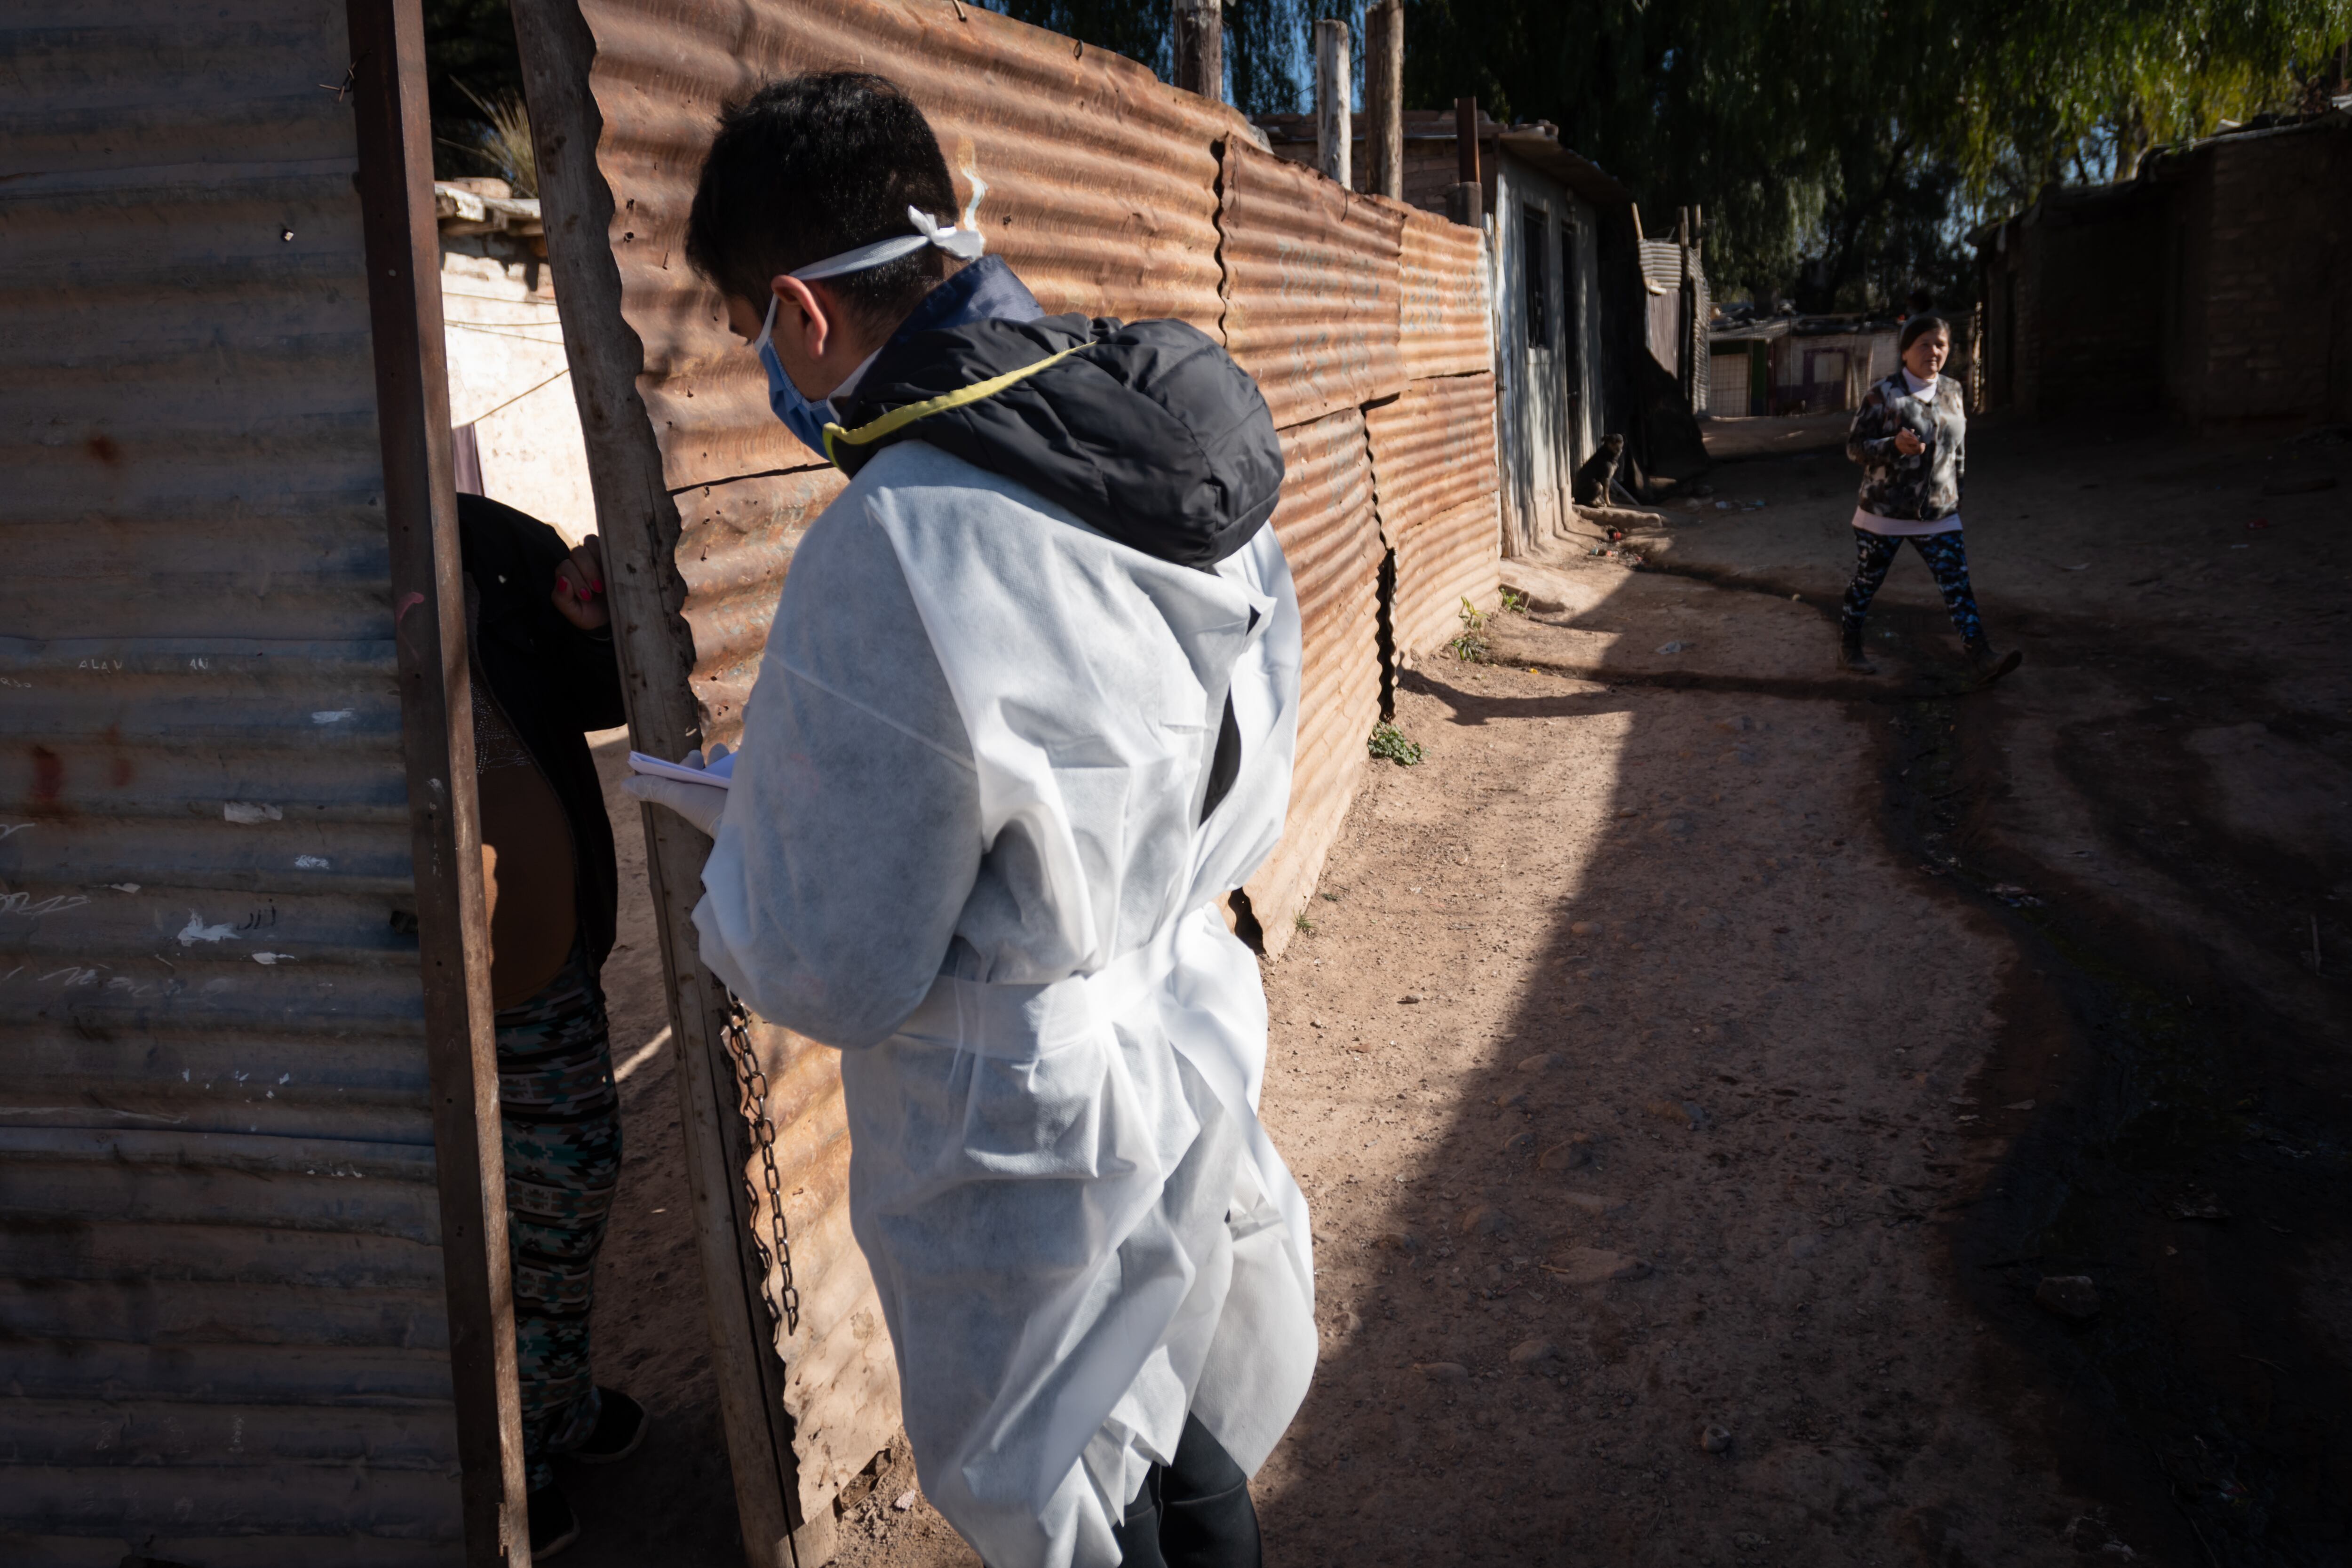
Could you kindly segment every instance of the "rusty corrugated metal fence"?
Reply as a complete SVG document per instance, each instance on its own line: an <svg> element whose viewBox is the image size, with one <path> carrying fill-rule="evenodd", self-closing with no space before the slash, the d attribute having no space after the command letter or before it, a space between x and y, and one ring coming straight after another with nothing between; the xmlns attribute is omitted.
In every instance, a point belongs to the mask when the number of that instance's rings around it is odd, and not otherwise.
<svg viewBox="0 0 2352 1568"><path fill-rule="evenodd" d="M383 40L362 37L387 10L340 0L255 0L235 15L135 3L0 25L0 437L6 450L0 523L12 563L0 589L0 1560L28 1563L440 1564L488 1560L520 1524L520 1467L502 1468L514 1400L511 1330L481 1290L506 1264L487 1018L486 962L452 926L471 788L414 800L415 769L448 779L444 597L420 433L440 371L418 348L430 336L399 241L421 237L394 126L403 85Z"/></svg>
<svg viewBox="0 0 2352 1568"><path fill-rule="evenodd" d="M1242 116L1161 84L1139 65L952 0L514 0L540 144L544 211L606 544L622 563L615 592L639 747L676 754L704 740L734 740L794 544L842 484L770 415L762 370L725 327L716 294L684 263L682 228L719 107L770 78L818 68L877 69L902 84L931 120L968 213L1051 312L1187 320L1223 341L1259 382L1280 429L1289 470L1274 522L1298 581L1307 639L1298 767L1286 839L1245 891L1271 950L1288 938L1360 782L1381 689L1380 568L1395 551L1401 654L1442 647L1461 598L1492 604L1500 542L1494 500L1491 356L1483 238L1397 203L1356 195L1267 153ZM769 1387L781 1411L726 1411L752 1561L821 1561L832 1552L832 1500L897 1426L896 1374L872 1285L846 1224L847 1137L835 1053L755 1021L753 1045L769 1079L800 1317L774 1337L781 1365L726 1366L749 1320L722 1281L712 1289L723 1384ZM695 959L690 921L703 847L658 816L648 824L679 1041L689 1060L688 1134L704 1126L719 1226L751 1223L735 1182L745 1147L711 1107L727 1100L710 982ZM730 1239L705 1237L706 1268L722 1268Z"/></svg>

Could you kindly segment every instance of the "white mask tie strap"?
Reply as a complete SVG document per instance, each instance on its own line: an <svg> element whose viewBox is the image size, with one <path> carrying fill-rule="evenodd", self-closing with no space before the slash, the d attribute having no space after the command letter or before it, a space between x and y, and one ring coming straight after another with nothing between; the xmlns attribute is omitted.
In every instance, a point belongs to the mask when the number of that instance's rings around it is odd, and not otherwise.
<svg viewBox="0 0 2352 1568"><path fill-rule="evenodd" d="M805 266L789 275L805 282L872 268L916 252L929 245L965 262L978 258L984 251L984 237L975 228L968 229L938 223L918 207L908 206L907 216L915 232L876 242Z"/></svg>

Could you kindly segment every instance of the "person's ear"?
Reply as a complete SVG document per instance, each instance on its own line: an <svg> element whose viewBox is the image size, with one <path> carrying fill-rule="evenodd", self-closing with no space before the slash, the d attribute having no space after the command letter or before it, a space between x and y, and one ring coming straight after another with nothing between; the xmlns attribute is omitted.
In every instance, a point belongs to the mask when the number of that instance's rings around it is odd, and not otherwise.
<svg viewBox="0 0 2352 1568"><path fill-rule="evenodd" d="M837 329L829 303L805 281L786 274L772 279L771 287L778 300L777 332L781 335L789 328L808 358L814 361L823 357L827 344Z"/></svg>

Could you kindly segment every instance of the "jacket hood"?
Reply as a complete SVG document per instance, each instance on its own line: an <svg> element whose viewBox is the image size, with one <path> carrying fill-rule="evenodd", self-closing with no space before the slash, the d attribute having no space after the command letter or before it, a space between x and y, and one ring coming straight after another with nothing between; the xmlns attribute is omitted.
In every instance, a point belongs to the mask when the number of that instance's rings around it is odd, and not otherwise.
<svg viewBox="0 0 2352 1568"><path fill-rule="evenodd" d="M919 440L1039 492L1117 542L1171 563L1207 568L1240 549L1272 515L1285 470L1269 410L1254 382L1213 340L1175 320L1127 323L1071 314L1027 321L983 320L901 335L886 347L839 405L841 422L825 430L827 456L852 477L876 452L898 440Z"/></svg>

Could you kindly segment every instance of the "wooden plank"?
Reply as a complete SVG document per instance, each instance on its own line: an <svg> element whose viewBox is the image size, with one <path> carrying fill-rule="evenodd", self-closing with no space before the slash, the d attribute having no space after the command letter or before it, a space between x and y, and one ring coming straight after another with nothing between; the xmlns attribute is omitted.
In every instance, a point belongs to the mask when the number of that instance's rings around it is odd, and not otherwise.
<svg viewBox="0 0 2352 1568"><path fill-rule="evenodd" d="M466 1560L478 1568L530 1561L502 1156L466 634L439 289L439 239L431 193L432 139L425 90L424 32L419 0L347 0L379 428L432 1101Z"/></svg>
<svg viewBox="0 0 2352 1568"><path fill-rule="evenodd" d="M687 591L674 562L681 521L638 383L644 350L623 322L621 279L612 247L613 197L595 159L604 121L588 85L594 44L573 0L515 0L512 7L532 118L546 233L574 393L584 432L633 747L657 755L678 758L702 742L690 683L694 647L682 614ZM766 1568L829 1559L833 1519L828 1509L799 1546L793 1531L803 1527L792 1431L741 1175L751 1153L721 1039L727 1011L723 989L701 964L691 914L709 840L671 813L645 806L642 814L671 1029L679 1061L680 1119L717 1381L748 1564Z"/></svg>

